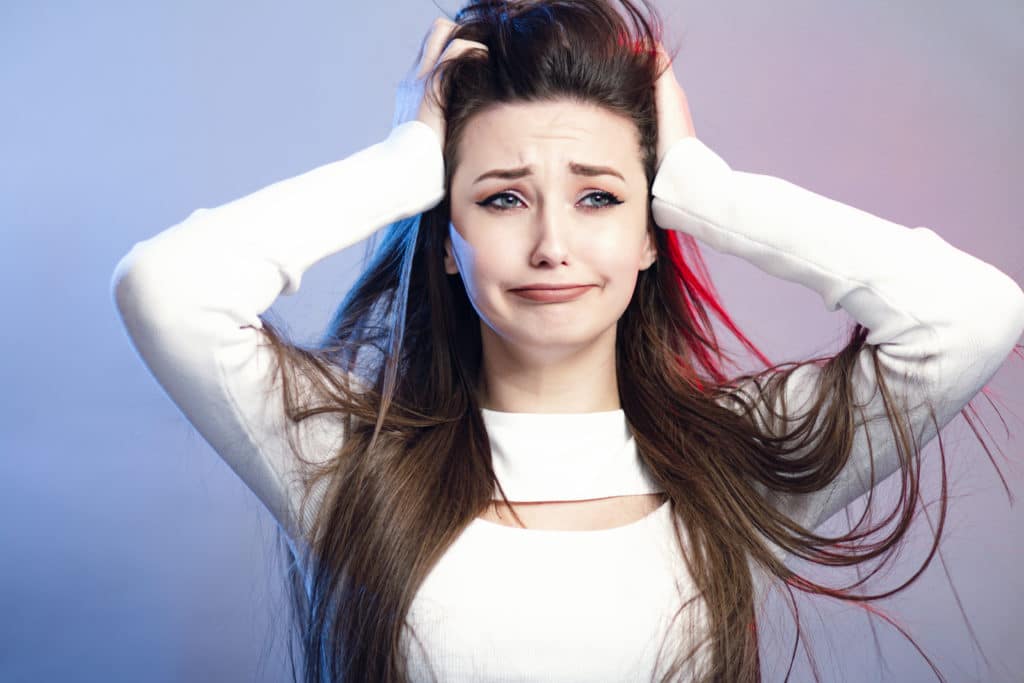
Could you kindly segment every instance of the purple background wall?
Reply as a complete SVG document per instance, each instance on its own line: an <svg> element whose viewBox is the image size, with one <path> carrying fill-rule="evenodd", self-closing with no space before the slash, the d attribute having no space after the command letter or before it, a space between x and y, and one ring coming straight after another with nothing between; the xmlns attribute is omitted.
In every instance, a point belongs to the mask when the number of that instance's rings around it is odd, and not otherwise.
<svg viewBox="0 0 1024 683"><path fill-rule="evenodd" d="M182 219L195 208L213 206L361 149L385 137L391 125L394 87L408 68L437 9L427 0L380 3L181 2L168 3L103 2L5 3L0 11L0 231L0 283L8 293L0 351L0 549L0 679L7 681L272 681L285 675L279 646L260 657L275 635L279 577L266 552L275 527L265 510L184 419L133 354L114 311L107 286L114 264L131 246ZM1024 281L1023 223L1017 210L1024 160L1024 6L1015 0L992 0L980 11L960 2L737 1L729 3L661 2L671 35L685 42L675 69L689 96L698 135L737 169L771 174L905 225L930 227L946 240ZM951 680L1019 681L1023 671L1024 511L1009 506L999 480L960 418L945 431L955 493L943 551L963 604L995 668L983 670L938 560L912 589L879 605L904 623ZM818 296L708 249L705 254L730 312L776 361L839 349L849 317L825 311ZM890 627L877 623L887 669L874 659L870 626L861 612L844 605L800 598L801 612L825 680L934 681L923 659ZM273 307L300 340L313 337L352 281L360 245L314 265L298 293ZM1015 464L1002 466L1016 491L1023 487L1022 363L1008 361L991 385L1006 401L1015 441L993 432ZM901 559L876 589L907 578L924 557L929 530L923 518ZM775 681L791 647L792 627L780 601L767 667ZM937 450L929 446L926 496L937 497ZM801 652L794 681L811 680Z"/></svg>

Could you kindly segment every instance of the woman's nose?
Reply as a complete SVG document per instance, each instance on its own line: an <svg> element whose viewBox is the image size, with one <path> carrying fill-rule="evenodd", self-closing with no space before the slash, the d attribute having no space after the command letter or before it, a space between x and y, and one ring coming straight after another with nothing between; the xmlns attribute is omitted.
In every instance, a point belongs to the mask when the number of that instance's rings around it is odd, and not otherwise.
<svg viewBox="0 0 1024 683"><path fill-rule="evenodd" d="M560 207L548 205L537 211L534 228L534 246L531 256L531 265L538 266L545 264L556 265L567 262L569 254L568 244L571 230L571 217Z"/></svg>

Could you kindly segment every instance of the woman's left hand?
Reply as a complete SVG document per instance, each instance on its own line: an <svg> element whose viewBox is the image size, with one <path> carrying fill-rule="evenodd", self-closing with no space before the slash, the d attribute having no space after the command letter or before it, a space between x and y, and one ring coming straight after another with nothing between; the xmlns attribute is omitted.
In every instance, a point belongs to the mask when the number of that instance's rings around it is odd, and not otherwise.
<svg viewBox="0 0 1024 683"><path fill-rule="evenodd" d="M664 70L654 85L658 135L657 144L657 167L660 167L662 160L672 144L685 137L695 137L695 132L686 95L675 76L670 58L662 45L658 42L659 67Z"/></svg>

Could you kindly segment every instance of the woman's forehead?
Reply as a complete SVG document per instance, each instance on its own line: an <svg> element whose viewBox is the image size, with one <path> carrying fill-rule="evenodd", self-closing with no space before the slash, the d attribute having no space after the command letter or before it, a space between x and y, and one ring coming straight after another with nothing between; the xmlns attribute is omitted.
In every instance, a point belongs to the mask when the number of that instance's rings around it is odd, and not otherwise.
<svg viewBox="0 0 1024 683"><path fill-rule="evenodd" d="M536 171L559 169L579 171L580 167L610 167L626 178L643 172L638 130L632 120L600 106L567 101L550 102L504 103L491 107L475 115L467 121L460 141L459 164L465 174L472 175L471 182L480 175L496 169L510 169L536 165Z"/></svg>

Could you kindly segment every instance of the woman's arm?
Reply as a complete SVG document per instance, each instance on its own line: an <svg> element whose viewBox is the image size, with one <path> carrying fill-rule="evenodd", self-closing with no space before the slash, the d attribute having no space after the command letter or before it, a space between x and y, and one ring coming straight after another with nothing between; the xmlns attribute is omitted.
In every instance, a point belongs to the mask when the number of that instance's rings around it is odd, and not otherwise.
<svg viewBox="0 0 1024 683"><path fill-rule="evenodd" d="M278 385L272 385L273 354L261 340L259 315L267 310L279 295L298 292L303 273L320 260L362 240L382 226L433 207L444 195L443 156L436 132L418 120L396 126L386 139L350 156L274 184L213 209L197 209L183 221L132 247L116 266L111 282L112 294L130 340L150 371L182 412L225 461L258 496L293 539L298 531L297 516L300 491L288 477L295 463L283 433L285 423ZM330 454L339 445L340 423L335 415L306 420L299 434L307 458Z"/></svg>
<svg viewBox="0 0 1024 683"><path fill-rule="evenodd" d="M817 194L774 176L735 171L695 136L681 138L669 147L653 184L652 214L660 227L684 231L722 253L740 256L769 274L809 287L819 294L829 312L841 307L870 331L865 342L877 345L887 384L897 397L906 396L914 407L923 399L934 400L939 426L947 424L994 375L1024 331L1024 293L1012 279L993 266L954 247L926 227L908 228ZM854 369L855 396L859 403L871 399L866 409L874 455L874 483L865 429L856 435L849 464L826 489L808 495L773 495L780 508L812 529L897 470L899 464L868 349L864 348ZM787 404L801 410L812 396L819 369L811 364L794 373L786 389ZM914 430L922 446L937 434L924 408L910 414Z"/></svg>

